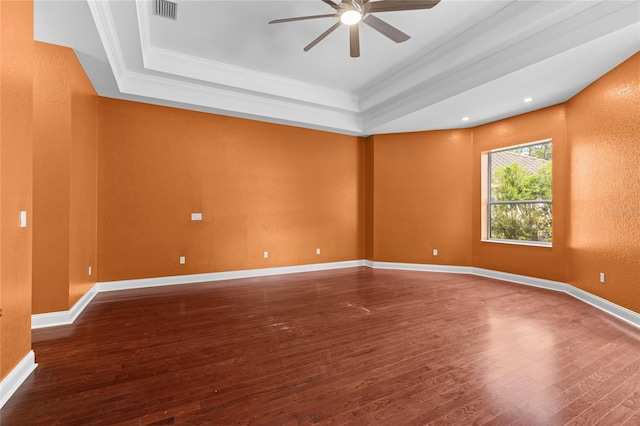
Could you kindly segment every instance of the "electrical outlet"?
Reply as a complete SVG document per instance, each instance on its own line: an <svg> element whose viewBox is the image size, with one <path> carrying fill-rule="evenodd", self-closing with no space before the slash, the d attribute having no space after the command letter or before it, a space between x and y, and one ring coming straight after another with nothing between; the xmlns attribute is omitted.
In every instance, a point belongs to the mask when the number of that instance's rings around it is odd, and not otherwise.
<svg viewBox="0 0 640 426"><path fill-rule="evenodd" d="M186 263L186 259L185 256L180 256L179 261L180 264L184 264Z"/></svg>
<svg viewBox="0 0 640 426"><path fill-rule="evenodd" d="M267 259L269 255L268 252L269 251L265 251L263 252L263 256L266 260Z"/></svg>
<svg viewBox="0 0 640 426"><path fill-rule="evenodd" d="M606 273L602 272L600 274L600 283L605 283L605 274Z"/></svg>
<svg viewBox="0 0 640 426"><path fill-rule="evenodd" d="M437 249L433 249L433 256L438 256L438 251Z"/></svg>
<svg viewBox="0 0 640 426"><path fill-rule="evenodd" d="M317 247L316 251L316 255L320 255L321 252L319 247L318 249Z"/></svg>

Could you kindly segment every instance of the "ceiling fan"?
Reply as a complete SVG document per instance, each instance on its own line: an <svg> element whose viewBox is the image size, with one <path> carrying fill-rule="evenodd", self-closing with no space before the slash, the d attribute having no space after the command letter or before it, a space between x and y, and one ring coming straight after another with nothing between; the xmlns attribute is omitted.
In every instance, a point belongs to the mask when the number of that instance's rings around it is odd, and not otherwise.
<svg viewBox="0 0 640 426"><path fill-rule="evenodd" d="M305 16L273 20L268 23L273 24L323 18L338 18L337 22L305 47L303 51L308 51L340 26L345 25L349 27L350 41L350 57L360 57L359 23L361 22L371 27L396 43L400 43L408 40L410 36L371 14L373 13L416 10L434 8L441 0L385 0L368 2L368 0L343 0L340 5L331 0L320 0L334 8L334 13L328 14Z"/></svg>

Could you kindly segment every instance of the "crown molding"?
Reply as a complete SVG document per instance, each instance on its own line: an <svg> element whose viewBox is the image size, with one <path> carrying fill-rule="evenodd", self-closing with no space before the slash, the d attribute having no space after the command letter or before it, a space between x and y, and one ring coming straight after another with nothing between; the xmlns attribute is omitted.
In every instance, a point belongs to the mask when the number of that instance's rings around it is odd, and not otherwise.
<svg viewBox="0 0 640 426"><path fill-rule="evenodd" d="M111 2L99 0L86 0L120 94L149 102L239 117L360 136L371 134L408 117L428 117L428 108L444 109L450 116L454 99L472 99L475 105L482 105L493 92L491 85L524 71L554 63L548 59L561 56L607 35L638 24L639 14L636 3L631 1L507 2L488 17L452 38L444 35L432 44L433 48L396 65L352 93L228 64L153 46L151 42L150 2L136 0L131 9L133 26L126 40L119 38ZM554 95L546 95L546 102L508 110L505 103L495 105L502 110L492 115L482 114L471 123L477 125L492 120L563 102L585 87L572 86L570 91L559 90L556 83ZM424 129L445 128L430 122Z"/></svg>
<svg viewBox="0 0 640 426"><path fill-rule="evenodd" d="M328 88L304 83L296 80L279 77L265 73L258 72L164 49L149 46L143 49L143 62L145 69L161 72L214 84L218 87L235 92L250 93L267 98L281 100L299 104L306 104L321 108L354 113L359 112L359 103L356 95Z"/></svg>
<svg viewBox="0 0 640 426"><path fill-rule="evenodd" d="M119 89L121 90L120 86L120 82L126 69L124 57L121 48L121 44L115 28L115 24L108 1L96 0L87 0L88 5L92 16L110 66Z"/></svg>
<svg viewBox="0 0 640 426"><path fill-rule="evenodd" d="M392 95L405 91L417 82L422 82L441 74L447 75L450 69L454 69L460 62L459 58L463 54L471 52L476 56L483 50L488 49L484 44L475 42L480 37L510 18L530 8L532 4L531 2L519 2L515 4L505 3L507 5L482 22L450 39L444 39L435 43L435 47L425 52L421 56L411 58L395 66L369 83L358 92L362 101L363 109L369 109L379 104Z"/></svg>
<svg viewBox="0 0 640 426"><path fill-rule="evenodd" d="M359 111L359 103L358 96L350 93L312 84L302 82L298 80L276 76L271 74L252 70L153 46L151 39L149 1L136 0L136 9L144 69L161 72L214 84L218 87L232 91L249 92L269 98L307 104L318 107L354 113Z"/></svg>
<svg viewBox="0 0 640 426"><path fill-rule="evenodd" d="M121 91L128 94L150 98L155 98L179 103L188 104L225 111L228 116L230 111L236 117L260 117L264 120L268 118L282 123L304 126L312 125L316 128L350 134L359 135L362 131L359 118L356 113L345 113L304 104L297 104L277 99L271 99L251 94L233 92L199 84L135 72L125 71L118 82L118 86Z"/></svg>
<svg viewBox="0 0 640 426"><path fill-rule="evenodd" d="M543 61L551 56L568 51L625 27L637 24L638 14L637 5L629 2L558 2L558 10L546 19L533 20L534 24L529 24L533 16L546 16L548 10L543 2L515 2L509 4L491 17L441 45L417 59L392 70L394 78L384 75L360 92L363 128L374 129L396 119L478 87ZM510 34L510 43L486 44L500 34ZM592 31L586 32L581 29L586 25L592 26ZM459 61L460 56L468 58L465 62Z"/></svg>
<svg viewBox="0 0 640 426"><path fill-rule="evenodd" d="M227 84L202 84L202 79L205 74L215 68L215 64L207 64L197 58L191 57L191 65L195 65L189 81L175 79L176 69L165 77L161 73L149 74L132 70L127 67L124 53L117 32L112 12L108 2L97 0L88 0L89 7L116 81L119 91L126 94L204 107L241 117L260 118L285 124L298 125L354 135L362 134L361 121L356 111L357 101L352 95L333 96L338 92L314 86L311 94L301 88L302 83L289 87L288 92L298 93L295 99L274 95L280 90L277 86L286 86L286 79L270 78L248 70L242 76L235 67L217 68L217 77L222 76ZM148 26L143 25L140 38L142 50L147 49L147 63L164 64L165 72L184 65L168 64L173 61L189 60L188 56L177 58L158 49L152 49L149 45ZM262 92L240 89L238 82L244 79L248 81L255 79L270 82ZM199 75L200 80L192 80ZM138 13L139 17L145 13ZM257 82L255 88L261 84Z"/></svg>

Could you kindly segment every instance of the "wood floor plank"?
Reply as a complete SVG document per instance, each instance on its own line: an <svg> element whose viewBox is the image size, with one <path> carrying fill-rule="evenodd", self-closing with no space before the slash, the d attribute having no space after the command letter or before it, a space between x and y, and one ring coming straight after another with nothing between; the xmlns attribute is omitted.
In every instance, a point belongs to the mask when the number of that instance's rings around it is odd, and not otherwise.
<svg viewBox="0 0 640 426"><path fill-rule="evenodd" d="M621 358L609 368L606 368L590 377L590 380L585 382L585 386L579 388L581 395L556 412L550 417L551 421L562 423L567 423L579 416L585 411L592 407L607 394L628 377L633 375L640 370L640 360L635 353L635 357ZM634 358L636 359L631 363L627 363Z"/></svg>
<svg viewBox="0 0 640 426"><path fill-rule="evenodd" d="M566 295L481 277L433 273L352 268L340 270L103 293L98 294L73 325L33 330L33 345L39 366L0 412L2 426L70 424L298 425L513 424L638 424L640 397L640 331Z"/></svg>
<svg viewBox="0 0 640 426"><path fill-rule="evenodd" d="M626 420L623 424L623 426L634 426L640 424L640 409L637 411Z"/></svg>
<svg viewBox="0 0 640 426"><path fill-rule="evenodd" d="M595 424L600 421L603 424L621 424L636 410L640 407L640 373L635 373L628 378L620 385L606 395L599 401L593 404L569 422L570 425L587 424ZM611 408L617 401L623 401L612 409Z"/></svg>

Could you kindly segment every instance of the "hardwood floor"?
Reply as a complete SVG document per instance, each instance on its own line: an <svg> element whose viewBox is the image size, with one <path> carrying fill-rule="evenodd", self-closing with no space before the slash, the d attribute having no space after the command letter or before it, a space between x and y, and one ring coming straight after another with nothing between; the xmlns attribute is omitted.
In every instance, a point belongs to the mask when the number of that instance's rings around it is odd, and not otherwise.
<svg viewBox="0 0 640 426"><path fill-rule="evenodd" d="M355 268L340 270L99 294L73 325L33 330L33 345L39 366L0 412L1 425L109 424L272 425L322 424L327 425L440 425L449 424L520 425L560 425L565 424L640 425L640 331L566 295L545 290L465 275Z"/></svg>

